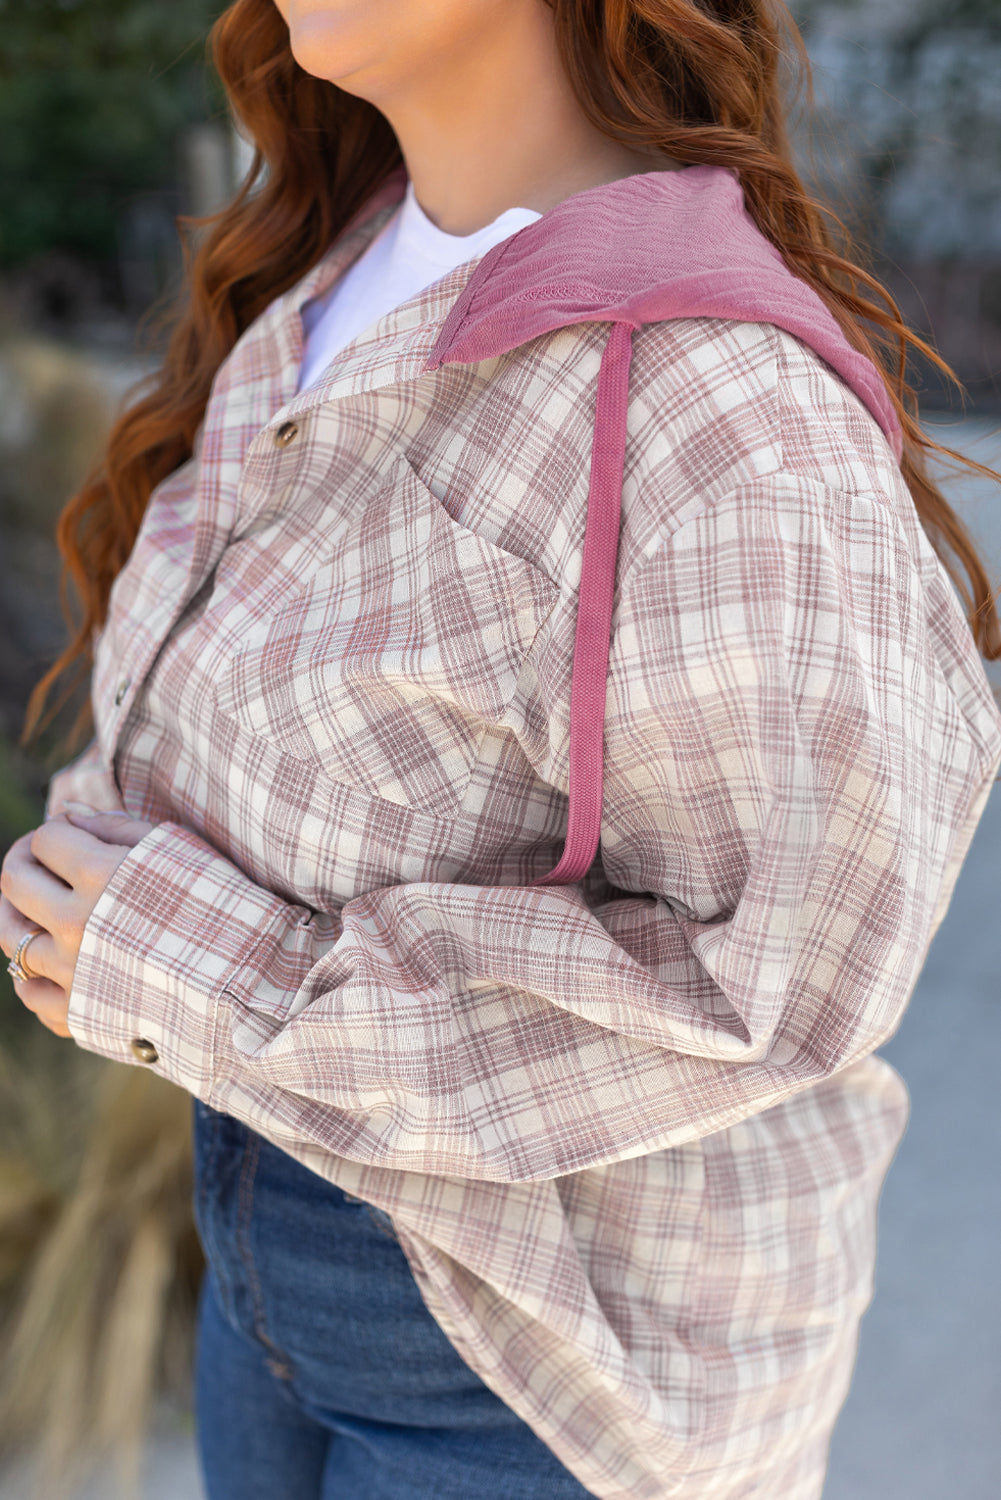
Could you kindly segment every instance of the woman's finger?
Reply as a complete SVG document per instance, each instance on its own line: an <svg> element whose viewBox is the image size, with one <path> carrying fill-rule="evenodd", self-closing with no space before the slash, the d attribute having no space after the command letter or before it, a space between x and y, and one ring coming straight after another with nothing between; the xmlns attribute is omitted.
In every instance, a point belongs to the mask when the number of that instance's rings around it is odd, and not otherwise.
<svg viewBox="0 0 1001 1500"><path fill-rule="evenodd" d="M0 898L0 948L11 961L17 953L20 967L32 978L46 978L65 988L71 983L72 976L50 933L28 921L4 898ZM31 940L20 947L26 938Z"/></svg>
<svg viewBox="0 0 1001 1500"><path fill-rule="evenodd" d="M66 816L71 825L107 844L135 847L155 826L147 821L133 818L125 812L79 812L70 806L67 810Z"/></svg>
<svg viewBox="0 0 1001 1500"><path fill-rule="evenodd" d="M10 960L18 943L28 930L37 930L37 925L29 922L19 910L4 896L0 895L0 949Z"/></svg>
<svg viewBox="0 0 1001 1500"><path fill-rule="evenodd" d="M78 903L68 885L35 859L28 848L23 847L23 841L19 841L8 853L0 873L0 891L29 922L51 932L71 918Z"/></svg>
<svg viewBox="0 0 1001 1500"><path fill-rule="evenodd" d="M24 855L26 853L30 855L30 849L33 833L30 832L18 838L14 843L10 845L2 861L2 866L5 868L12 856Z"/></svg>
<svg viewBox="0 0 1001 1500"><path fill-rule="evenodd" d="M43 929L52 938L43 945L46 978L69 991L86 924L110 877L129 853L129 844L109 843L71 824L65 817L55 817L13 846L6 857L0 877L0 892L27 923ZM130 821L136 843L151 826Z"/></svg>
<svg viewBox="0 0 1001 1500"><path fill-rule="evenodd" d="M61 817L53 818L34 831L31 837L30 852L34 859L74 889L96 897L124 856L124 851L143 836L149 825L136 823L130 819L117 819L111 814L108 821L128 823L129 837L112 841L96 835Z"/></svg>
<svg viewBox="0 0 1001 1500"><path fill-rule="evenodd" d="M36 862L70 886L77 886L85 879L103 853L103 847L82 830L71 825L65 816L59 815L49 820L33 831L29 840L29 852Z"/></svg>
<svg viewBox="0 0 1001 1500"><path fill-rule="evenodd" d="M14 989L20 1002L48 1029L60 1037L71 1038L71 1033L67 1025L68 1005L68 991L46 979L34 979L29 981L14 981Z"/></svg>
<svg viewBox="0 0 1001 1500"><path fill-rule="evenodd" d="M66 990L72 983L73 967L69 965L63 952L50 933L38 928L30 928L21 936L26 937L29 931L37 933L20 951L19 963L22 969L28 973L31 981L42 979L49 981Z"/></svg>

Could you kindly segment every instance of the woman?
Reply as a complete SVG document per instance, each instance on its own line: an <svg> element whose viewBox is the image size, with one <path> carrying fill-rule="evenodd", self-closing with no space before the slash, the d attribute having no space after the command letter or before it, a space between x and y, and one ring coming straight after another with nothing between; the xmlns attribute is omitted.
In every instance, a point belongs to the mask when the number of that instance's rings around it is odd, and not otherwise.
<svg viewBox="0 0 1001 1500"><path fill-rule="evenodd" d="M199 1223L208 1260L197 1374L200 1439L211 1500L242 1496L817 1498L872 1279L876 1197L906 1120L906 1090L875 1050L898 1024L1001 761L1001 724L976 649L999 655L998 621L978 558L926 472L912 391L887 369L886 343L926 347L856 289L877 284L837 255L789 160L777 73L785 21L766 0L281 0L238 0L215 28L216 63L259 156L251 180L203 239L159 383L119 421L102 472L69 506L60 535L87 617L61 668L95 648L95 745L54 783L48 822L7 856L0 930L22 1000L49 1027L102 1054L158 1070L196 1095ZM972 634L931 538L966 565Z"/></svg>

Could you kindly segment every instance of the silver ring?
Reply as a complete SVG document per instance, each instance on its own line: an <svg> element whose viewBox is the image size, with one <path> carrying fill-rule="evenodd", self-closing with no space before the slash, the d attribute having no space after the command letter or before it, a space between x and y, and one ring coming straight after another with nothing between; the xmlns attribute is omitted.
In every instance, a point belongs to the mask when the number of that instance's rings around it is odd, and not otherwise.
<svg viewBox="0 0 1001 1500"><path fill-rule="evenodd" d="M43 929L36 929L26 934L18 943L6 971L18 982L28 982L43 977L26 968L24 961L24 955L28 947L33 940L42 934Z"/></svg>

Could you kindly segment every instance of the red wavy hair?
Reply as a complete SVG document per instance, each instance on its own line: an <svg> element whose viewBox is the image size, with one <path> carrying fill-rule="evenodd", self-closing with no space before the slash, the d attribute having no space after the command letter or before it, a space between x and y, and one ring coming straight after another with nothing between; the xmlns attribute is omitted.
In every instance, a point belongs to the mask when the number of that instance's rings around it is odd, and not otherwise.
<svg viewBox="0 0 1001 1500"><path fill-rule="evenodd" d="M100 466L66 505L57 529L67 595L74 589L81 607L68 646L36 688L28 707L28 734L38 729L53 683L62 678L66 695L89 664L93 635L104 624L111 585L130 554L148 499L156 485L190 456L216 371L242 332L276 296L297 282L324 253L353 214L402 159L395 132L374 106L302 71L292 56L287 28L272 0L235 0L210 33L212 54L235 116L257 149L248 177L230 205L208 223L188 261L185 290L162 367L147 391L117 420ZM923 526L960 592L978 648L989 659L1001 658L1001 624L990 584L971 538L927 472L931 450L1001 483L1001 475L928 438L917 423L918 397L906 378L909 351L919 351L959 387L960 381L939 354L905 325L893 297L859 262L861 255L843 221L807 193L792 161L782 66L792 62L796 97L805 83L812 100L811 64L795 23L781 0L546 0L552 9L561 56L580 105L598 130L635 148L653 148L687 164L717 164L737 169L751 214L794 272L821 296L853 346L871 359L883 376L905 433L902 471Z"/></svg>

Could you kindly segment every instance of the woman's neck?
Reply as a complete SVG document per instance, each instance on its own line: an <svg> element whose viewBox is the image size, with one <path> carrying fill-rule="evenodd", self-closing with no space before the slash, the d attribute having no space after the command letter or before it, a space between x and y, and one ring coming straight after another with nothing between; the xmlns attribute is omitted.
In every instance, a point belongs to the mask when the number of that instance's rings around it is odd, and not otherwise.
<svg viewBox="0 0 1001 1500"><path fill-rule="evenodd" d="M394 127L419 205L435 225L448 234L467 235L490 223L505 209L518 206L543 212L578 191L638 173L681 166L663 155L638 151L605 137L586 117L574 94L559 53L552 10L544 0L395 0L387 7L360 0L278 0L290 26L293 49L302 67L375 104Z"/></svg>
<svg viewBox="0 0 1001 1500"><path fill-rule="evenodd" d="M576 192L630 175L680 166L663 156L633 150L600 133L585 117L555 55L555 37L548 37L549 47L494 49L489 60L489 88L479 58L451 76L449 89L402 96L383 107L397 134L417 201L430 219L446 233L466 235L491 222L508 207L525 207L542 213Z"/></svg>

